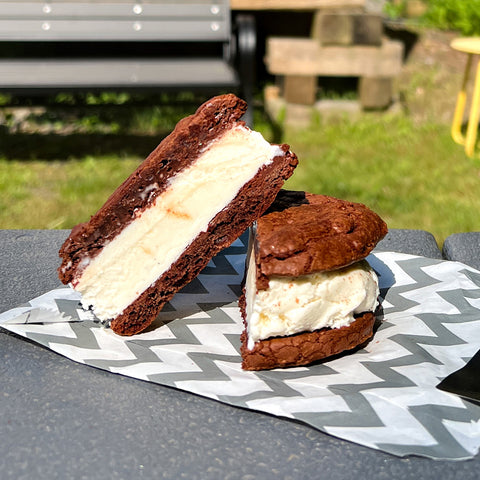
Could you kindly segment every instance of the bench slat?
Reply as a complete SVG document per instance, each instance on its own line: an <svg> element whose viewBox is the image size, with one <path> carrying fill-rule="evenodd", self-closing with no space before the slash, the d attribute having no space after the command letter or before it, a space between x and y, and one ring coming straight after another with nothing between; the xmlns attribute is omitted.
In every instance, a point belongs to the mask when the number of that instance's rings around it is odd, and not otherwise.
<svg viewBox="0 0 480 480"><path fill-rule="evenodd" d="M123 2L80 2L42 1L36 2L0 1L0 16L11 18L32 18L79 17L83 18L102 17L112 18L125 16L130 17L157 16L180 17L187 15L191 15L208 18L223 17L229 12L228 1L222 0L208 2L202 1L182 1L174 2L170 1L158 2L133 1Z"/></svg>
<svg viewBox="0 0 480 480"><path fill-rule="evenodd" d="M36 20L0 20L0 40L7 41L52 41L59 40L72 41L76 40L121 41L215 41L228 40L229 30L224 22L202 22L188 19L180 21L174 20L170 21L116 21L92 20L87 22L72 20L57 20L50 22L44 22Z"/></svg>
<svg viewBox="0 0 480 480"><path fill-rule="evenodd" d="M116 40L203 41L227 41L230 34L230 21L228 1L224 0L204 1L194 1L136 2L131 0L127 2L58 2L54 0L50 2L5 2L0 0L0 40L18 41L93 40Z"/></svg>
<svg viewBox="0 0 480 480"><path fill-rule="evenodd" d="M239 82L236 72L231 66L219 59L145 60L121 59L119 60L96 60L47 60L43 61L29 60L20 61L16 60L6 61L0 61L0 90L11 90L46 89L50 90L72 88L72 89L105 88L119 89L124 88L142 88L174 85L178 87L189 86L219 87L238 86Z"/></svg>

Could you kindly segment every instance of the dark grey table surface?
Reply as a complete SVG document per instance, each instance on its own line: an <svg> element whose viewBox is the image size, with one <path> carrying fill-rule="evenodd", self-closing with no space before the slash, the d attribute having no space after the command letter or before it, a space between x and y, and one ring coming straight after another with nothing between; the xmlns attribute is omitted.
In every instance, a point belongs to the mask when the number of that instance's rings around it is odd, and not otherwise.
<svg viewBox="0 0 480 480"><path fill-rule="evenodd" d="M110 373L76 363L36 344L0 329L0 479L7 479L191 479L352 479L479 479L480 455L466 462L436 461L418 457L400 458L335 438L297 422L230 406L192 394ZM68 231L0 230L0 312L12 308L59 285L55 271L58 264L57 252ZM396 231L385 239L378 248L417 253L422 250L440 258L430 237L423 232Z"/></svg>

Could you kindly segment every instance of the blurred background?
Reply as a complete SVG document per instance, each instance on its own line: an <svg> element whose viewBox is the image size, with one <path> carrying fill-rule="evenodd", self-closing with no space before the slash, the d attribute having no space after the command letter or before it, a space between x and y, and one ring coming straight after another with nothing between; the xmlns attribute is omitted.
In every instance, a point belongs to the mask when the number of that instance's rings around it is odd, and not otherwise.
<svg viewBox="0 0 480 480"><path fill-rule="evenodd" d="M250 124L270 141L288 143L301 162L286 187L330 195L367 204L385 219L391 228L423 229L432 232L440 245L450 233L480 230L480 159L467 157L463 148L452 141L450 127L467 56L451 48L451 39L466 35L480 35L480 1L448 0L354 0L342 2L316 1L233 1L226 13L233 33L238 19L253 19L255 38L253 65L254 79L250 102L253 118ZM174 127L178 120L191 113L211 95L236 90L227 86L215 88L116 88L19 90L7 85L0 89L0 229L67 229L89 218L124 179ZM1 59L11 61L31 55L70 57L76 55L72 41L61 42L44 42L23 42L21 32L8 38L7 14L2 19L0 2ZM153 42L133 43L121 42L123 55L128 44L134 57L147 50L149 59L160 51ZM116 42L88 43L92 58L109 53L119 59ZM185 54L185 42L168 41L168 53L172 57ZM149 2L128 2L146 9ZM242 49L239 43L229 45L229 49ZM246 75L240 66L236 73ZM50 29L45 20L42 28Z"/></svg>

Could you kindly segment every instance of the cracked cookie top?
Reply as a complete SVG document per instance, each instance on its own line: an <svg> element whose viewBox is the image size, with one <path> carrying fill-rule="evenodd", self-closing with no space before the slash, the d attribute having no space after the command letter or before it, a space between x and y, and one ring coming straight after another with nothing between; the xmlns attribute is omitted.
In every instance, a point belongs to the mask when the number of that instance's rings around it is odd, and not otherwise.
<svg viewBox="0 0 480 480"><path fill-rule="evenodd" d="M327 196L295 191L281 190L274 203L266 214L257 221L256 230L255 257L258 268L257 288L265 288L271 275L298 276L320 271L334 270L349 265L366 257L387 233L387 225L377 214L364 205Z"/></svg>

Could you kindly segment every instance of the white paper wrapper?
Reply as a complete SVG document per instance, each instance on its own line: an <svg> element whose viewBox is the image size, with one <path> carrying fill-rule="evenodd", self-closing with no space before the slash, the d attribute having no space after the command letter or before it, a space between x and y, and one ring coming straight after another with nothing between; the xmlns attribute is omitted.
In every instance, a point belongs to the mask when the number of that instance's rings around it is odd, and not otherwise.
<svg viewBox="0 0 480 480"><path fill-rule="evenodd" d="M367 258L379 275L381 291L381 307L378 313L378 328L373 339L362 349L305 367L256 372L243 372L239 353L240 337L243 326L237 303L244 268L245 246L239 241L213 259L199 277L173 298L149 330L132 337L121 337L104 327L79 306L79 295L68 288L59 288L31 301L29 305L0 314L0 323L4 328L35 341L75 361L121 374L181 389L230 404L302 421L317 429L344 439L400 456L412 454L439 459L468 459L477 454L480 446L480 406L449 393L438 390L435 386L446 376L462 367L480 348L480 272L461 264L393 253L378 253Z"/></svg>

